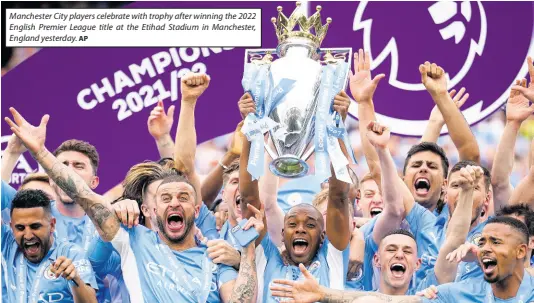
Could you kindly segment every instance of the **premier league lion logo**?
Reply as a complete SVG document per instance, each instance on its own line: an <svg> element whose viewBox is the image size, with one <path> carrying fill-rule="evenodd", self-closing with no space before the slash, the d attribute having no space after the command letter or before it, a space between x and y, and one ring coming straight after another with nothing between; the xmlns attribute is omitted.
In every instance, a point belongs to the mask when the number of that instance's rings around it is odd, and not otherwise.
<svg viewBox="0 0 534 303"><path fill-rule="evenodd" d="M461 109L469 124L474 124L482 120L501 107L508 98L509 88L514 80L525 77L527 70L525 62L528 54L534 55L533 34L533 3L475 2L464 1L460 2L439 1L441 2L362 2L356 7L350 36L353 49L363 48L370 52L373 61L371 67L373 74L385 73L388 84L382 81L375 95L375 106L379 119L390 126L397 134L413 136L422 136L429 115L434 104L421 82L418 66L425 61L436 62L447 71L449 89L466 87L471 97ZM351 114L357 116L357 106L351 106ZM343 41L333 38L338 45Z"/></svg>

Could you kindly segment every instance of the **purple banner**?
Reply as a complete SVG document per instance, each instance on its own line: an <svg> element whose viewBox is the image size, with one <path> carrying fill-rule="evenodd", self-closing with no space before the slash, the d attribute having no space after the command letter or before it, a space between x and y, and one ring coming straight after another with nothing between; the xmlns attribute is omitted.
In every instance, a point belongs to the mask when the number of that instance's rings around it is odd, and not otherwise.
<svg viewBox="0 0 534 303"><path fill-rule="evenodd" d="M70 48L44 49L2 77L2 115L6 116L11 105L16 108L32 123L38 123L43 114L49 113L51 117L48 127L47 147L52 150L65 140L74 138L87 141L95 145L101 156L100 185L97 191L104 192L120 182L129 168L134 164L149 159L159 159L155 144L147 130L146 121L158 98L163 98L166 108L172 104L177 106L172 136L174 135L179 109L179 76L190 70L207 72L212 78L209 88L198 102L196 110L198 143L233 131L240 118L236 103L244 91L241 86L245 49L175 47L169 44L169 48ZM437 5L432 2L310 2L308 9L312 14L317 4L323 5L322 18L332 17L333 21L323 43L323 47L369 47L375 63L373 74L386 73L387 78L382 81L375 97L376 109L382 120L391 126L394 132L407 135L418 135L424 127L413 128L428 118L433 103L427 92L421 89L418 65L427 60L436 62L446 69L456 89L465 85L471 96L464 113L471 124L483 119L502 105L513 80L526 74L525 59L529 51L532 55L533 17L533 4L514 2L467 2ZM294 2L137 2L128 7L147 8L262 8L262 48L276 48L277 40L270 18L277 15L276 6L283 5L285 14L289 16L295 7ZM38 167L26 152L14 173L23 175ZM4 123L2 130L2 150L6 145L10 131Z"/></svg>

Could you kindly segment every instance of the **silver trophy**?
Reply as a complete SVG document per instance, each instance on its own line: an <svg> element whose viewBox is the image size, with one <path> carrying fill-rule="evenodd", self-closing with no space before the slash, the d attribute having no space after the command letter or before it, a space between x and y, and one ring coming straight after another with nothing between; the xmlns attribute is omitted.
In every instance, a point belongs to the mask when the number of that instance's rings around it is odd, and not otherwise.
<svg viewBox="0 0 534 303"><path fill-rule="evenodd" d="M284 96L266 115L278 125L269 129L269 136L272 146L268 142L263 145L273 160L269 168L275 175L288 178L297 178L308 174L309 167L306 162L316 149L317 142L314 142L316 114L319 102L324 67L329 65L335 67L341 63L345 63L342 68L338 69L337 80L340 84L339 90L345 89L350 68L351 48L339 48L319 49L320 45L326 34L331 18L327 18L327 23L323 26L320 15L321 7L317 6L317 12L309 18L297 1L297 7L288 19L282 12L282 7L278 7L278 17L271 19L275 27L279 43L277 49L257 49L245 51L245 65L250 64L257 66L267 65L272 83L267 94L273 94L277 84L283 79L290 79L295 80L291 88ZM301 29L296 29L297 24Z"/></svg>

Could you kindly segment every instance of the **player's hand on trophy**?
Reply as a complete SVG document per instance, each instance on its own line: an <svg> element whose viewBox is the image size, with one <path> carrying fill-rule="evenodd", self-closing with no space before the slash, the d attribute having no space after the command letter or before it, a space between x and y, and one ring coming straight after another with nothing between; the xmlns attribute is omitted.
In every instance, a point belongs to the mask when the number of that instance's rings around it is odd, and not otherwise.
<svg viewBox="0 0 534 303"><path fill-rule="evenodd" d="M419 66L419 70L421 74L422 83L430 94L433 97L442 95L447 94L447 81L445 71L439 66L434 63L427 62Z"/></svg>
<svg viewBox="0 0 534 303"><path fill-rule="evenodd" d="M530 102L525 96L525 94L523 94L516 89L512 89L510 92L510 95L506 105L506 118L508 123L515 123L520 125L523 121L527 119L534 111L534 104L530 106ZM516 80L514 87L521 87L527 90L526 86L527 80L523 79L521 80ZM534 92L534 86L531 81L529 88Z"/></svg>
<svg viewBox="0 0 534 303"><path fill-rule="evenodd" d="M371 102L375 91L380 80L385 77L385 74L380 74L371 79L371 64L370 53L366 51L364 55L363 49L359 49L359 53L354 53L354 58L353 62L354 66L354 73L350 73L350 82L349 84L351 93L356 102L360 103L363 102Z"/></svg>
<svg viewBox="0 0 534 303"><path fill-rule="evenodd" d="M157 140L163 136L170 133L172 126L175 107L174 105L170 106L166 114L163 102L160 100L151 112L147 122L148 130L152 137Z"/></svg>
<svg viewBox="0 0 534 303"><path fill-rule="evenodd" d="M188 103L195 104L198 99L206 89L209 85L210 81L210 77L208 75L201 73L193 73L191 72L182 77L181 82L182 101Z"/></svg>
<svg viewBox="0 0 534 303"><path fill-rule="evenodd" d="M371 121L368 125L366 134L370 142L375 148L379 148L383 149L387 148L388 143L390 138L390 132L388 128L375 121Z"/></svg>
<svg viewBox="0 0 534 303"><path fill-rule="evenodd" d="M350 104L350 99L348 95L347 95L345 91L341 91L340 93L335 96L333 106L334 110L340 114L344 122L346 118Z"/></svg>
<svg viewBox="0 0 534 303"><path fill-rule="evenodd" d="M232 139L230 144L229 151L231 153L234 155L239 156L241 155L241 153L243 145L243 137L241 131L244 121L242 121L237 125L236 129L232 135Z"/></svg>
<svg viewBox="0 0 534 303"><path fill-rule="evenodd" d="M528 86L524 85L520 85L516 83L516 85L512 86L512 90L520 93L525 97L531 102L534 102L534 69L533 60L531 56L527 57L527 61L528 69L530 77L530 82Z"/></svg>
<svg viewBox="0 0 534 303"><path fill-rule="evenodd" d="M241 116L243 119L250 113L256 113L256 109L255 104L252 97L249 93L245 93L240 99L238 102L238 105Z"/></svg>
<svg viewBox="0 0 534 303"><path fill-rule="evenodd" d="M27 149L34 155L44 148L44 144L46 139L46 127L49 119L49 115L45 115L42 117L40 125L36 127L27 122L21 114L12 107L9 109L13 117L14 123L10 118L6 117L5 120L9 125L11 127L11 131L19 138Z"/></svg>

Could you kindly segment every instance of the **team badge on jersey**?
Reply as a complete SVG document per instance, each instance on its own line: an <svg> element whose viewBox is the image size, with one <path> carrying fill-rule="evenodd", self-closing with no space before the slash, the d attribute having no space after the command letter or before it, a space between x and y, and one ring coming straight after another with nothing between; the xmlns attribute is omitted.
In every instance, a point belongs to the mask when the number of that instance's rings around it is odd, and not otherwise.
<svg viewBox="0 0 534 303"><path fill-rule="evenodd" d="M302 197L300 193L291 193L288 197L287 201L289 205L294 206L302 203Z"/></svg>
<svg viewBox="0 0 534 303"><path fill-rule="evenodd" d="M52 264L48 265L46 269L45 268L44 277L48 280L56 280L60 277L56 277L56 276L52 271Z"/></svg>

